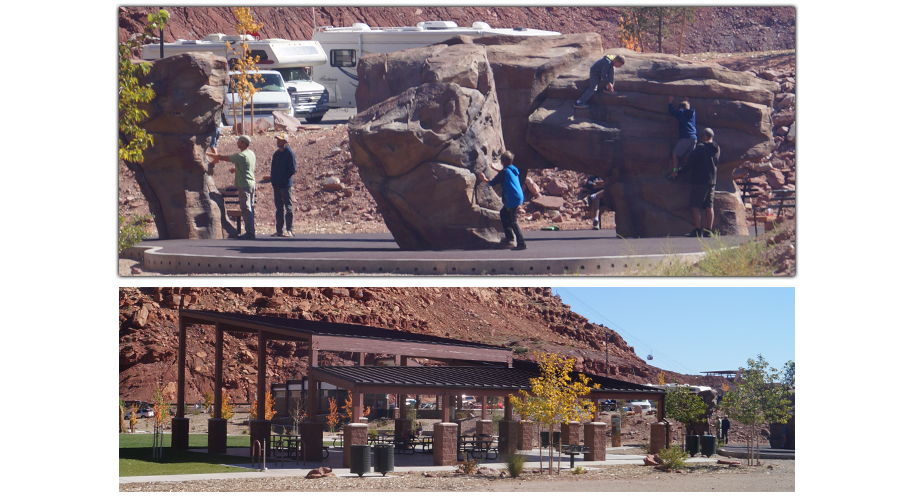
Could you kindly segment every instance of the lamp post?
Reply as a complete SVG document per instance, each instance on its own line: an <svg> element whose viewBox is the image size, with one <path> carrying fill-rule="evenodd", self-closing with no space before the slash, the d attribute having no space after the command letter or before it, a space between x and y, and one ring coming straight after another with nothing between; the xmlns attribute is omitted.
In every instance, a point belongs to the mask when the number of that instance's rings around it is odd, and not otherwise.
<svg viewBox="0 0 900 500"><path fill-rule="evenodd" d="M608 332L606 335L606 372L608 376L610 374L609 361L609 338L610 336Z"/></svg>

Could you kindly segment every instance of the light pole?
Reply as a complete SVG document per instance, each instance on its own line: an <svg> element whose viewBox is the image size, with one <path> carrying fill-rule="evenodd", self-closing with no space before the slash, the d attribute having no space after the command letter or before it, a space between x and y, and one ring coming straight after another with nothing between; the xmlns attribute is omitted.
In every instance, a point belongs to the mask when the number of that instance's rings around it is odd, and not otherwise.
<svg viewBox="0 0 900 500"><path fill-rule="evenodd" d="M609 361L609 338L610 336L608 332L606 335L606 371L608 376L610 374Z"/></svg>

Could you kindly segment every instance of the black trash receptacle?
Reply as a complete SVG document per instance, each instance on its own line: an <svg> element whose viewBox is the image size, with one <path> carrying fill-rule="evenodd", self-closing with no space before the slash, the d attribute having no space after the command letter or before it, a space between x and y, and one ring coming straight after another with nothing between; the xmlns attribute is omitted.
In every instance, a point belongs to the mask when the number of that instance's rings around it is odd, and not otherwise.
<svg viewBox="0 0 900 500"><path fill-rule="evenodd" d="M379 444L374 446L374 471L382 473L383 477L388 472L394 471L394 446L390 444Z"/></svg>
<svg viewBox="0 0 900 500"><path fill-rule="evenodd" d="M366 473L371 472L371 447L368 445L352 445L350 448L350 472L355 473L360 477Z"/></svg>
<svg viewBox="0 0 900 500"><path fill-rule="evenodd" d="M684 437L686 442L686 447L685 451L692 457L699 452L699 448L700 436L696 435L688 435Z"/></svg>
<svg viewBox="0 0 900 500"><path fill-rule="evenodd" d="M708 458L717 453L717 440L715 436L709 435L704 435L700 437L700 453Z"/></svg>

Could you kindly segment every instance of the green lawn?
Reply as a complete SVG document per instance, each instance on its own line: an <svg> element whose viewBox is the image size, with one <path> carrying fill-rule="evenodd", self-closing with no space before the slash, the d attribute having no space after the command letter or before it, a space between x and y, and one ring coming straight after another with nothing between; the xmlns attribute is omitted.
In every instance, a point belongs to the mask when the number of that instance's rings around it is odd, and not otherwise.
<svg viewBox="0 0 900 500"><path fill-rule="evenodd" d="M119 434L119 477L134 476L211 473L230 472L242 472L247 470L227 466L222 464L248 463L249 459L245 457L235 457L171 449L171 434L164 435L163 442L162 460L158 461L152 459L152 434ZM249 448L250 444L249 436L227 436L227 447L242 447ZM190 434L189 439L189 448L207 448L207 434Z"/></svg>

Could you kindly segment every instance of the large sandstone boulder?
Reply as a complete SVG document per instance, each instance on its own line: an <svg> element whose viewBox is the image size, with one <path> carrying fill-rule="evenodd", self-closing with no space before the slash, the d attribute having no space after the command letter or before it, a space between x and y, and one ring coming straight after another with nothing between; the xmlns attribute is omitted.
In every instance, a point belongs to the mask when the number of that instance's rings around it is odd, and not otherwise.
<svg viewBox="0 0 900 500"><path fill-rule="evenodd" d="M543 157L559 168L585 172L602 177L606 182L605 203L616 211L617 232L625 237L660 236L685 233L693 227L691 212L687 205L689 183L667 181L665 175L670 169L670 154L678 138L676 120L667 113L668 96L673 95L679 100L686 95L697 112L697 129L713 128L721 151L716 198L716 228L726 234L747 234L744 212L732 178L732 171L743 162L764 157L775 148L772 133L772 102L779 85L755 77L749 73L732 71L711 63L692 63L671 55L634 53L625 49L614 49L606 52L624 55L627 63L616 72L616 95L596 93L586 109L574 109L573 104L585 89L590 66L603 52L597 52L563 74L547 88L545 96L529 119L527 142Z"/></svg>
<svg viewBox="0 0 900 500"><path fill-rule="evenodd" d="M358 67L360 84L357 93L359 114L351 118L349 125L350 150L363 182L375 200L388 228L402 249L483 248L498 244L503 234L499 220L500 197L484 183L476 182L476 172L484 170L489 178L494 172L487 168L488 163L497 161L504 148L496 90L483 46L468 44L452 46L442 45L362 58Z"/></svg>
<svg viewBox="0 0 900 500"><path fill-rule="evenodd" d="M617 232L626 238L686 234L693 226L688 201L689 183L668 181L671 151L678 139L676 120L667 113L668 96L688 97L697 112L697 128L713 127L722 150L716 196L716 228L727 234L747 234L744 210L730 174L741 162L763 158L774 149L772 107L778 84L754 77L751 73L731 71L712 63L694 63L666 54L641 54L618 48L607 52L624 54L628 62L616 72L616 95L597 93L585 109L573 109L573 104L587 86L590 66L605 53L597 35L584 34L553 37L516 38L512 37L457 38L436 46L362 58L360 65L360 82L356 97L361 114L351 122L351 148L360 141L354 130L377 118L383 122L388 111L401 122L417 122L396 97L426 83L454 81L463 88L480 88L489 81L499 106L502 123L492 116L492 127L502 125L502 145L513 152L523 177L528 168L559 168L600 176L606 181L605 203L616 211ZM410 132L416 139L408 150L397 138L397 124L381 124L382 138L391 137L382 157L383 164L424 164L422 146L424 135ZM428 207L428 203L419 203L413 217L406 217L409 211L395 210L388 226L397 238L396 228L429 224L431 210L447 211L447 205ZM490 70L474 69L473 62L469 46L482 47L489 63ZM463 194L470 207L485 207L485 200ZM376 200L387 197L374 192L385 187L384 182L367 184ZM436 103L417 102L413 108L439 109ZM445 147L432 141L428 146L430 154ZM477 145L448 147L478 152ZM427 188L420 185L406 193L418 193ZM445 248L447 243L431 243L431 248ZM468 193L469 183L458 184ZM449 200L450 194L444 192L442 200ZM476 232L485 226L475 225Z"/></svg>
<svg viewBox="0 0 900 500"><path fill-rule="evenodd" d="M210 238L223 238L221 199L208 172L205 153L216 130L217 116L222 110L227 73L227 64L224 58L208 53L197 52L168 57L154 62L151 72L140 80L142 84L151 83L157 98L143 106L150 116L141 124L153 137L153 145L145 151L143 163L125 163L132 170L150 207L161 239Z"/></svg>

